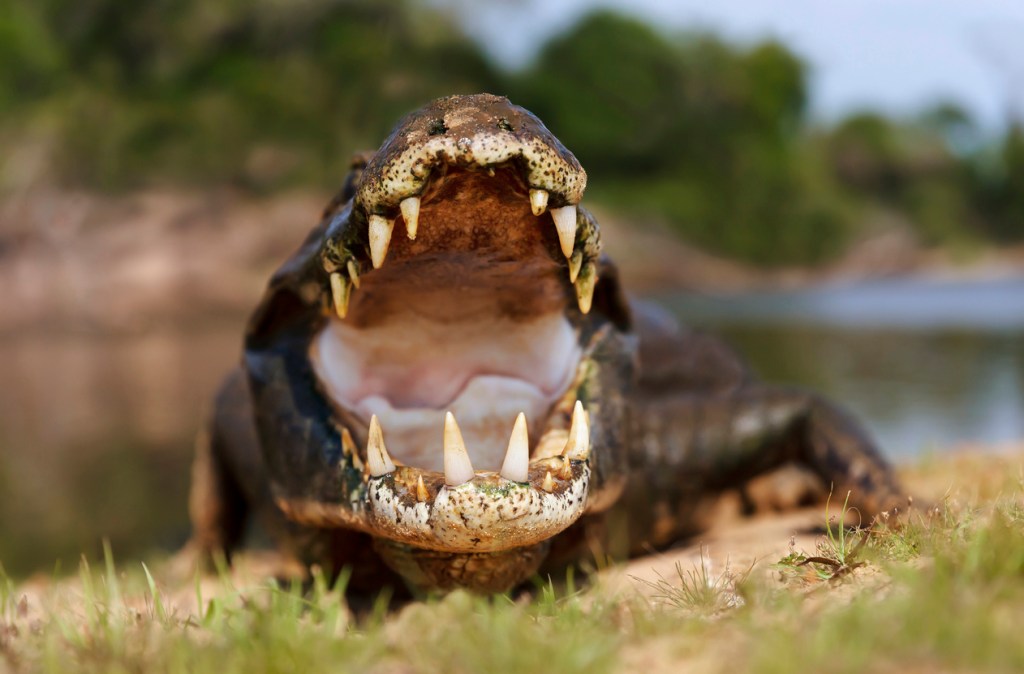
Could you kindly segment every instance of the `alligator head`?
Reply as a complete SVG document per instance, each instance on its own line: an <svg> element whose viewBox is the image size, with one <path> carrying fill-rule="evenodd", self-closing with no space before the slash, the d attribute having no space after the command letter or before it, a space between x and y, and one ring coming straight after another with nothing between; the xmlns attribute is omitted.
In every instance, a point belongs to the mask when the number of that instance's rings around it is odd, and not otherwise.
<svg viewBox="0 0 1024 674"><path fill-rule="evenodd" d="M376 154L357 164L347 186L302 247L277 273L247 332L245 357L262 449L276 503L288 517L307 526L352 528L372 535L377 552L413 586L503 590L523 580L539 567L550 540L586 513L600 511L615 501L625 481L624 412L634 353L627 310L612 265L600 255L600 232L594 217L579 205L587 177L575 157L530 113L495 95L443 97L403 119Z"/></svg>

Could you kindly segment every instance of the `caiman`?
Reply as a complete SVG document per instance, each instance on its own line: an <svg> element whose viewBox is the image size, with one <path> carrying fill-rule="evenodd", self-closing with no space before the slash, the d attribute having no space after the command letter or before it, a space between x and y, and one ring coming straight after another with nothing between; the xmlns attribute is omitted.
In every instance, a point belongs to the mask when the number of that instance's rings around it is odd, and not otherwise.
<svg viewBox="0 0 1024 674"><path fill-rule="evenodd" d="M351 589L370 592L389 584L420 592L463 587L482 592L506 591L543 570L592 555L610 517L626 524L621 547L633 555L664 547L693 532L693 505L704 497L795 461L868 516L901 503L902 489L870 439L850 416L814 393L758 383L732 351L712 337L684 329L663 311L625 296L614 264L602 251L599 223L581 204L588 177L577 160L534 115L500 96L474 95L441 98L404 118L377 152L357 157L343 187L298 251L275 273L246 330L242 363L221 388L208 431L199 440L190 503L194 532L189 551L204 554L237 549L251 517L261 522L275 543L301 561L334 572L349 567Z"/></svg>

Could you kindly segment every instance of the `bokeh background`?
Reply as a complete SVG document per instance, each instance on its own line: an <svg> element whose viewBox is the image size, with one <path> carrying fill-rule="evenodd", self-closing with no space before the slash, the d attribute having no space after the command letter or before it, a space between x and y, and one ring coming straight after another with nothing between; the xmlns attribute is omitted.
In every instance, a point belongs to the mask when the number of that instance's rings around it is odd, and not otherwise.
<svg viewBox="0 0 1024 674"><path fill-rule="evenodd" d="M863 2L855 8L800 1L780 6L744 0L714 10L689 1L627 3L437 0L433 2L310 0L9 0L0 7L0 527L0 563L16 576L73 564L107 537L122 558L173 549L187 538L186 498L191 441L218 380L237 360L242 326L271 270L296 246L343 178L352 152L375 147L400 116L437 95L485 91L501 93L538 114L589 170L588 201L605 224L607 245L633 288L662 302L691 324L718 330L746 353L762 376L821 388L858 412L897 460L960 449L1003 451L1024 437L1024 49L1019 46L1024 11L1004 2Z"/></svg>

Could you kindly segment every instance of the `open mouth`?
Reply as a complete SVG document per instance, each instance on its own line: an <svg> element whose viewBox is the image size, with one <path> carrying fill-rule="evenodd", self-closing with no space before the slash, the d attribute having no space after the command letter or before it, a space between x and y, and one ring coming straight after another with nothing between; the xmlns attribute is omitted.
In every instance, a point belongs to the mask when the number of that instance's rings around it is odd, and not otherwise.
<svg viewBox="0 0 1024 674"><path fill-rule="evenodd" d="M533 116L497 97L478 96L471 106L440 103L407 117L365 166L351 188L352 198L329 213L322 233L305 244L316 258L299 256L303 279L261 313L250 336L249 369L258 403L285 412L259 420L278 505L291 519L313 525L354 528L395 543L450 553L487 553L540 544L569 526L584 513L616 467L599 459L620 437L621 403L601 391L620 391L630 362L621 327L605 314L622 302L609 300L597 285L601 237L595 219L578 205L587 178L576 160ZM271 340L264 330L287 330L308 319L312 334L295 327L295 339ZM295 319L296 303L323 308L314 318Z"/></svg>
<svg viewBox="0 0 1024 674"><path fill-rule="evenodd" d="M367 425L375 415L386 433L388 456L398 464L443 473L446 485L457 486L474 474L471 465L520 482L526 481L526 460L544 441L549 413L575 382L582 353L578 334L567 314L579 300L569 294L566 249L572 256L577 230L577 207L572 204L550 211L536 204L547 196L529 200L527 183L514 165L475 171L444 165L436 168L420 196L406 197L404 212L396 221L385 221L376 239L370 224L371 249L377 269L360 277L358 289L339 287L340 271L334 271L333 296L337 315L313 339L310 355L319 379L342 415L354 415ZM520 427L536 440L529 453L520 451L524 433L509 436L520 414L525 418ZM442 433L446 412L451 414ZM456 446L463 443L471 454Z"/></svg>
<svg viewBox="0 0 1024 674"><path fill-rule="evenodd" d="M403 503L410 512L400 518L406 529L418 519L438 515L439 503L457 502L462 527L467 526L466 503L495 492L509 503L494 503L495 509L509 507L506 521L529 520L528 510L547 518L546 528L567 526L584 509L590 439L587 415L576 394L586 373L580 371L585 351L576 322L591 308L598 233L587 223L579 227L580 214L575 203L548 209L549 192L529 186L528 172L518 160L483 166L440 160L413 196L391 195L400 205L393 219L377 213L367 217L368 260L350 259L330 273L333 315L310 343L309 357L317 377L344 428L348 450L359 459L371 479L391 477L385 496L390 510ZM486 498L473 508L486 509Z"/></svg>

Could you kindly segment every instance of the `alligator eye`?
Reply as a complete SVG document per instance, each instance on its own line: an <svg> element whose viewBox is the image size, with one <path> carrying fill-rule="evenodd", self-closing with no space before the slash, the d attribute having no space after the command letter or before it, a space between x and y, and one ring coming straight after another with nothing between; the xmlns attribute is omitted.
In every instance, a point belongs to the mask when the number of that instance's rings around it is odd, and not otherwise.
<svg viewBox="0 0 1024 674"><path fill-rule="evenodd" d="M431 136L443 135L449 130L442 119L436 119L432 121L428 131L428 135Z"/></svg>
<svg viewBox="0 0 1024 674"><path fill-rule="evenodd" d="M497 125L499 129L509 132L513 132L513 128L510 122L505 117L501 117L498 121Z"/></svg>

